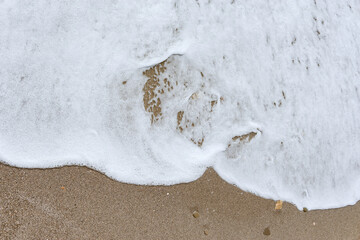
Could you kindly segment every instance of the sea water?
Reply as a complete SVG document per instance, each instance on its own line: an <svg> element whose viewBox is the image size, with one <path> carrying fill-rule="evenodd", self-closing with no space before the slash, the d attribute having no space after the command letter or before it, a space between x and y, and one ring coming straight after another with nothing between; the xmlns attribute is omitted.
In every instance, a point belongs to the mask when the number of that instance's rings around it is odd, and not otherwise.
<svg viewBox="0 0 360 240"><path fill-rule="evenodd" d="M284 1L245 0L123 1L112 0L99 1L1 0L0 7L0 160L14 166L30 168L45 168L74 164L92 167L119 181L138 184L167 185L193 181L200 177L208 167L213 167L223 179L245 190L267 198L284 200L294 203L298 208L319 209L333 208L353 204L360 199L360 4L357 0L338 1L324 0Z"/></svg>

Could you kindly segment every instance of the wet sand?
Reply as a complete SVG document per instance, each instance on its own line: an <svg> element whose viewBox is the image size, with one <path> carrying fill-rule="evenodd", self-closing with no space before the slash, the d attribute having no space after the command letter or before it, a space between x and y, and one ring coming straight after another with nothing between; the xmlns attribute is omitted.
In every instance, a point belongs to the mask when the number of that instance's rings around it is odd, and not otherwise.
<svg viewBox="0 0 360 240"><path fill-rule="evenodd" d="M53 169L19 169L0 164L0 239L321 239L360 239L360 203L339 209L302 212L289 203L284 203L281 211L275 211L275 201L264 199L249 193L244 192L222 180L213 170L209 169L201 178L194 182L172 186L141 186L119 183L98 172L85 167L72 166Z"/></svg>

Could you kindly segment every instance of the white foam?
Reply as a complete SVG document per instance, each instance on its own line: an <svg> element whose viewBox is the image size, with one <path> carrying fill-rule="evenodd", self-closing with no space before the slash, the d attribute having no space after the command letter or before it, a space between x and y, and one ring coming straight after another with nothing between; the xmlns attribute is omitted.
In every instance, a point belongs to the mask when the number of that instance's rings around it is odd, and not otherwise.
<svg viewBox="0 0 360 240"><path fill-rule="evenodd" d="M299 208L319 209L339 207L354 203L360 199L360 57L360 5L359 1L338 2L322 0L292 1L145 1L64 1L58 2L5 0L0 3L0 153L2 161L15 166L44 168L71 164L88 165L119 181L140 184L171 184L194 181L211 165L226 181L264 197L293 202ZM145 109L143 89L149 78L142 72L169 57L164 73L156 71L159 82L155 89L161 102L161 116L151 124L152 109ZM252 132L257 135L250 141L239 141L239 137ZM165 78L171 83L168 87Z"/></svg>

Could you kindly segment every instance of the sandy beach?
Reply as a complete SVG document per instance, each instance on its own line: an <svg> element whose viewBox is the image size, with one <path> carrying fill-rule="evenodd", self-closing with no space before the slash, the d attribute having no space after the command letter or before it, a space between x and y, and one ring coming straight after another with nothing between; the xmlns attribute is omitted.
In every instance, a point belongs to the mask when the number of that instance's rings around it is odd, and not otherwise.
<svg viewBox="0 0 360 240"><path fill-rule="evenodd" d="M72 166L53 169L20 169L1 164L0 169L0 179L1 183L0 194L0 239L230 239L360 239L360 204L332 210L323 210L303 212L291 204L284 203L281 211L275 211L275 201L261 198L250 193L246 193L222 180L211 168L199 179L191 183L171 186L140 186L121 183L113 180L98 172L85 167Z"/></svg>
<svg viewBox="0 0 360 240"><path fill-rule="evenodd" d="M179 240L253 240L265 239L288 240L360 240L360 1L240 1L234 0L148 1L49 1L0 0L0 240Z"/></svg>

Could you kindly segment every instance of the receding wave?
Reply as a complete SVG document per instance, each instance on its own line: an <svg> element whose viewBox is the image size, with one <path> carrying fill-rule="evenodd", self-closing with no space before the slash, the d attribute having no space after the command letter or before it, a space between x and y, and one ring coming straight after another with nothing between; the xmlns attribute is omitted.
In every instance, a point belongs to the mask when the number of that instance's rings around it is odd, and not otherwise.
<svg viewBox="0 0 360 240"><path fill-rule="evenodd" d="M173 184L192 181L201 176L207 167L212 167L227 181L243 189L267 198L287 200L296 204L298 208L320 209L339 207L354 203L360 199L360 25L360 3L356 1L339 2L310 0L298 2L284 1L273 2L259 1L115 1L30 1L4 0L0 4L0 159L13 166L32 168L43 168L74 164L90 166L119 181L138 184Z"/></svg>

